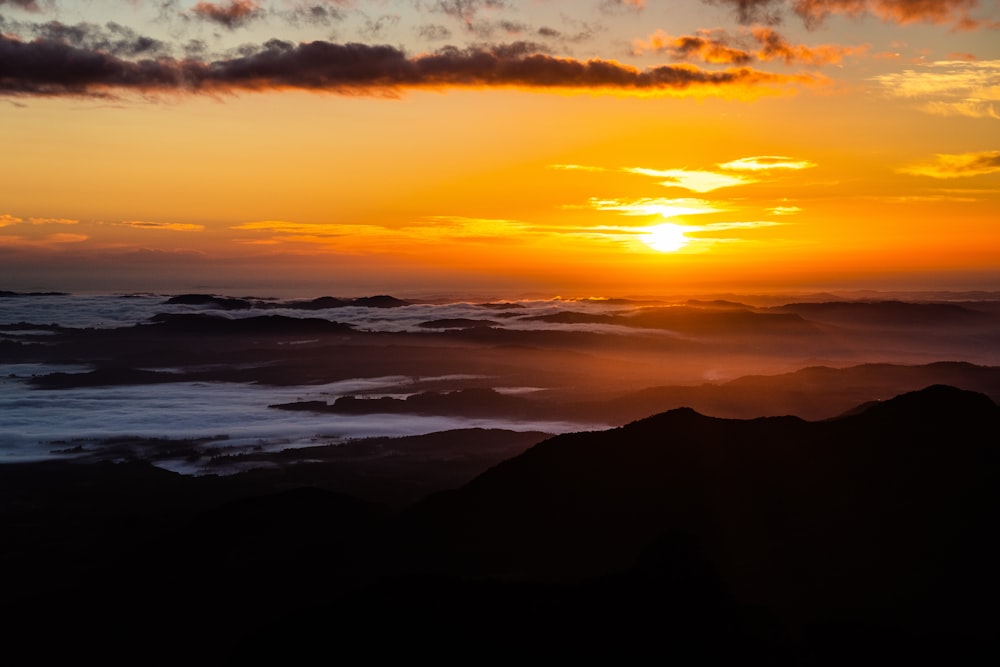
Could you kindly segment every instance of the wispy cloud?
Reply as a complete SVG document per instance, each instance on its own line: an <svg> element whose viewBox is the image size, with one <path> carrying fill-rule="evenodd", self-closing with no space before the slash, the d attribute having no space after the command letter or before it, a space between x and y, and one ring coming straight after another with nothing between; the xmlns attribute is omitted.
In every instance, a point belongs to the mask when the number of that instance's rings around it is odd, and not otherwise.
<svg viewBox="0 0 1000 667"><path fill-rule="evenodd" d="M12 226L20 224L39 225L76 225L80 222L75 219L63 218L31 217L26 220L9 214L0 214L0 227Z"/></svg>
<svg viewBox="0 0 1000 667"><path fill-rule="evenodd" d="M393 248L397 251L409 251L422 244L436 245L445 240L466 243L519 242L536 229L526 223L514 220L479 217L439 215L424 217L402 226L392 228L376 225L325 223L304 223L274 220L247 222L230 227L236 230L261 234L266 236L238 241L245 244L266 245L282 245L293 244L341 252L378 252Z"/></svg>
<svg viewBox="0 0 1000 667"><path fill-rule="evenodd" d="M727 187L742 185L757 182L753 178L709 171L677 169L659 170L635 167L636 168L626 168L625 171L663 179L660 184L666 186L680 187L695 192L704 193Z"/></svg>
<svg viewBox="0 0 1000 667"><path fill-rule="evenodd" d="M782 156L753 156L738 159L717 165L722 171L680 168L666 169L657 169L642 167L626 167L618 169L605 167L573 164L552 164L549 168L567 171L596 172L622 171L661 179L660 184L667 187L677 187L700 193L710 192L722 188L753 184L759 182L760 178L746 173L740 174L726 173L734 171L765 173L774 170L799 170L816 166L814 162Z"/></svg>
<svg viewBox="0 0 1000 667"><path fill-rule="evenodd" d="M514 238L532 230L529 225L519 221L507 219L455 216L429 216L423 219L429 224L413 225L404 227L400 230L407 234L422 238L433 239L447 238L451 240L474 241L489 241Z"/></svg>
<svg viewBox="0 0 1000 667"><path fill-rule="evenodd" d="M573 164L553 164L548 167L552 169L570 171L601 172L613 171L613 170L605 167Z"/></svg>
<svg viewBox="0 0 1000 667"><path fill-rule="evenodd" d="M599 7L602 11L612 13L612 12L629 11L639 12L645 9L646 4L645 0L601 0Z"/></svg>
<svg viewBox="0 0 1000 667"><path fill-rule="evenodd" d="M866 14L872 15L885 21L901 24L921 23L940 24L951 24L960 29L973 29L990 25L992 21L971 18L969 12L978 5L977 0L794 0L792 5L795 12L804 19L807 25L816 26L832 15L860 16Z"/></svg>
<svg viewBox="0 0 1000 667"><path fill-rule="evenodd" d="M150 221L123 221L115 224L118 226L123 226L137 229L174 231L183 232L199 232L204 230L204 225L187 223L154 222Z"/></svg>
<svg viewBox="0 0 1000 667"><path fill-rule="evenodd" d="M259 4L253 0L229 0L229 2L198 2L191 8L190 13L193 17L212 22L229 29L240 27L255 19L263 17L265 13Z"/></svg>
<svg viewBox="0 0 1000 667"><path fill-rule="evenodd" d="M727 209L720 203L694 198L644 198L632 200L590 198L589 207L596 210L617 212L631 216L651 216L656 215L666 218L699 214L716 213Z"/></svg>
<svg viewBox="0 0 1000 667"><path fill-rule="evenodd" d="M720 168L728 170L753 171L784 170L798 170L815 167L815 162L782 156L753 156L718 164Z"/></svg>
<svg viewBox="0 0 1000 667"><path fill-rule="evenodd" d="M938 115L953 115L982 118L1000 119L1000 60L980 61L953 61L936 61L920 68L876 76L872 79L882 84L886 94L896 97L909 98L921 103L920 108L926 112Z"/></svg>
<svg viewBox="0 0 1000 667"><path fill-rule="evenodd" d="M632 46L633 53L638 55L648 52L668 54L673 59L719 64L745 65L753 62L782 61L786 64L802 63L812 65L838 64L847 56L865 53L869 46L847 46L827 44L814 46L792 44L772 28L758 26L731 34L722 28L699 30L693 35L672 36L662 30L658 30L645 39L634 39Z"/></svg>
<svg viewBox="0 0 1000 667"><path fill-rule="evenodd" d="M29 11L36 12L40 11L40 7L37 0L0 0L0 6L7 4Z"/></svg>
<svg viewBox="0 0 1000 667"><path fill-rule="evenodd" d="M994 20L973 18L969 13L979 5L975 0L751 0L704 0L710 4L729 6L742 24L766 24L773 25L779 23L789 8L811 28L819 27L829 16L838 15L857 17L871 15L884 21L900 24L922 23L939 24L951 24L956 28L965 30L994 26Z"/></svg>
<svg viewBox="0 0 1000 667"><path fill-rule="evenodd" d="M983 175L1000 172L1000 151L985 151L957 154L937 154L934 161L906 166L899 169L900 173L944 179Z"/></svg>
<svg viewBox="0 0 1000 667"><path fill-rule="evenodd" d="M0 236L0 246L11 248L27 248L42 249L80 243L87 241L90 237L84 234L64 233L54 233L38 237L34 237L30 238L19 235L12 235Z"/></svg>

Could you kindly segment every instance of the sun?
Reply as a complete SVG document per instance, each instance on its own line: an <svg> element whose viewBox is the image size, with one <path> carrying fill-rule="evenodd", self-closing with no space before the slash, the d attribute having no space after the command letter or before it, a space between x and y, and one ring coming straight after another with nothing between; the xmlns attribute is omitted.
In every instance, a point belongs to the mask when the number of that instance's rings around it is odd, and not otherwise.
<svg viewBox="0 0 1000 667"><path fill-rule="evenodd" d="M683 248L692 240L684 235L684 227L670 223L664 223L647 228L646 232L639 237L646 245L655 250L662 252L673 252Z"/></svg>

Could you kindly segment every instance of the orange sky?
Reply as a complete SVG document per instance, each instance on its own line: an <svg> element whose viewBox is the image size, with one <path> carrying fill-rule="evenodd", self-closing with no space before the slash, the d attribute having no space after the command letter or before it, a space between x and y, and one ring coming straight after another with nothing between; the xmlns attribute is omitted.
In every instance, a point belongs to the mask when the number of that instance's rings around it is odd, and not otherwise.
<svg viewBox="0 0 1000 667"><path fill-rule="evenodd" d="M125 13L98 0L83 9L69 2L0 2L0 233L1 289L195 290L294 288L327 293L471 291L498 294L653 294L703 290L879 288L1000 289L1000 13L996 2L878 0L750 3L703 2L315 2L326 14L305 22L302 2L169 2L157 20L151 3L139 2Z"/></svg>

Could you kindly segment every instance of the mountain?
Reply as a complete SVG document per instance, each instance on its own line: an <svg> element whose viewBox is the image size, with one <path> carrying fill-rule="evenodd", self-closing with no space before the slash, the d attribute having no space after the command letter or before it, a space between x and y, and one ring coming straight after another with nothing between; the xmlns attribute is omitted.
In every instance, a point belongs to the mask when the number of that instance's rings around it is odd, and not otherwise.
<svg viewBox="0 0 1000 667"><path fill-rule="evenodd" d="M785 416L724 420L681 407L605 431L566 434L546 439L453 490L437 493L393 513L330 491L281 488L184 513L157 504L158 525L147 525L124 497L81 483L74 486L73 506L87 489L115 519L99 527L119 540L77 531L87 537L87 566L66 561L57 587L21 580L22 595L7 604L20 615L8 627L12 638L30 638L40 660L61 654L167 665L194 654L214 664L298 664L320 658L431 659L438 663L488 664L518 660L672 661L678 664L836 665L901 663L996 664L1000 553L994 537L1000 494L1000 407L984 394L934 384L818 422ZM22 494L5 510L9 525L25 532L43 521L38 500ZM40 534L30 546L54 564L67 547ZM197 479L200 498L223 485L233 490L233 480ZM137 498L154 493L149 483L128 487ZM137 527L144 540L120 552ZM178 481L163 474L157 483L179 489ZM37 640L39 633L58 636L62 642ZM46 509L59 517L72 507Z"/></svg>
<svg viewBox="0 0 1000 667"><path fill-rule="evenodd" d="M475 579L577 585L630 571L660 542L685 544L697 570L715 572L713 582L739 609L754 610L797 640L851 631L859 637L876 636L895 646L940 648L956 641L979 647L993 634L1000 583L995 564L1000 553L992 538L1000 497L1000 407L981 394L933 385L872 406L856 414L816 423L787 416L740 420L711 418L683 407L611 430L556 436L495 467L460 489L432 496L398 517L377 550L384 568L401 574L458 575ZM676 557L675 549L659 549L669 560Z"/></svg>

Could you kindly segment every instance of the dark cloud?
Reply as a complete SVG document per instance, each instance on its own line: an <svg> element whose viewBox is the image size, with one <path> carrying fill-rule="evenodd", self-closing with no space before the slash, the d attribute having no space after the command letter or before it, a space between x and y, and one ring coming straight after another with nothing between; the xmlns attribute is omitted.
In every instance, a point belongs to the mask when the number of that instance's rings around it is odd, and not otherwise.
<svg viewBox="0 0 1000 667"><path fill-rule="evenodd" d="M744 25L757 24L775 25L781 22L781 12L784 8L784 0L704 0L710 4L729 7L733 10L739 22Z"/></svg>
<svg viewBox="0 0 1000 667"><path fill-rule="evenodd" d="M968 12L977 6L977 0L794 0L793 9L809 25L817 25L831 14L842 14L855 16L867 13L872 14L884 20L902 24L922 22L936 24L955 23L961 27L973 28L977 22L969 18Z"/></svg>
<svg viewBox="0 0 1000 667"><path fill-rule="evenodd" d="M799 63L805 63L815 65L835 64L842 61L844 57L861 53L867 51L867 46L856 47L837 45L825 45L809 46L792 44L774 30L764 27L756 27L751 29L751 33L760 46L756 54L757 58L762 61L773 60L783 60L786 64Z"/></svg>
<svg viewBox="0 0 1000 667"><path fill-rule="evenodd" d="M367 37L372 38L378 38L382 36L387 29L399 24L401 18L396 15L385 15L375 19L366 19L364 28L360 31Z"/></svg>
<svg viewBox="0 0 1000 667"><path fill-rule="evenodd" d="M311 4L313 5L295 7L284 14L284 17L293 25L307 24L320 25L326 26L341 22L347 18L347 13L343 10L323 4Z"/></svg>
<svg viewBox="0 0 1000 667"><path fill-rule="evenodd" d="M733 45L733 40L726 31L719 29L701 30L694 35L672 36L662 31L655 32L646 40L636 40L633 45L633 51L638 54L648 51L667 54L672 58L678 60L699 60L704 62L720 64L746 64L755 60L755 56L747 50Z"/></svg>
<svg viewBox="0 0 1000 667"><path fill-rule="evenodd" d="M510 21L496 21L480 18L479 13L483 10L507 9L508 5L507 0L436 0L428 9L448 16L462 23L468 31L486 40L501 31L511 34L522 32L520 25ZM516 29L512 29L516 25L520 26Z"/></svg>
<svg viewBox="0 0 1000 667"><path fill-rule="evenodd" d="M481 9L502 9L507 7L507 0L438 0L430 6L431 11L439 12L462 22L469 30L476 31L477 15Z"/></svg>
<svg viewBox="0 0 1000 667"><path fill-rule="evenodd" d="M467 29L481 39L492 39L498 34L510 37L519 35L533 31L531 27L523 23L506 20L488 21L482 20L477 22Z"/></svg>
<svg viewBox="0 0 1000 667"><path fill-rule="evenodd" d="M750 29L743 29L735 36L722 29L700 30L694 35L672 36L662 31L656 31L646 40L634 40L632 52L639 54L649 51L667 54L675 60L699 61L708 63L742 65L757 61L783 60L786 64L803 63L814 65L822 65L841 62L845 56L863 52L867 47L853 47L834 45L807 46L790 43L776 31L767 27L758 26Z"/></svg>
<svg viewBox="0 0 1000 667"><path fill-rule="evenodd" d="M54 20L46 23L29 26L29 31L39 39L60 42L87 50L106 52L116 56L132 58L142 56L150 57L168 54L170 50L169 45L159 40L138 34L132 29L111 21L103 26L86 23L67 25Z"/></svg>
<svg viewBox="0 0 1000 667"><path fill-rule="evenodd" d="M295 45L275 40L246 55L210 62L164 58L133 61L44 38L28 42L0 34L0 95L113 95L119 92L234 92L290 88L341 93L384 94L407 88L512 86L533 88L610 89L625 91L660 91L816 82L814 78L802 75L784 76L743 68L708 72L689 65L663 66L640 70L610 60L559 58L537 52L539 45L523 42L491 47L445 48L431 54L412 57L389 45L342 44L320 41Z"/></svg>
<svg viewBox="0 0 1000 667"><path fill-rule="evenodd" d="M442 41L451 37L451 31L445 26L431 24L428 24L417 27L417 34L424 39L430 41Z"/></svg>
<svg viewBox="0 0 1000 667"><path fill-rule="evenodd" d="M208 44L202 40L198 39L191 39L183 45L183 50L186 57L192 59L200 59L206 57L210 50Z"/></svg>
<svg viewBox="0 0 1000 667"><path fill-rule="evenodd" d="M191 14L201 19L219 24L229 29L234 29L264 15L264 10L253 0L229 0L228 3L199 2L190 9Z"/></svg>

